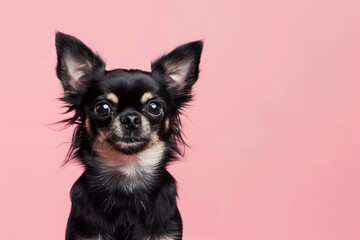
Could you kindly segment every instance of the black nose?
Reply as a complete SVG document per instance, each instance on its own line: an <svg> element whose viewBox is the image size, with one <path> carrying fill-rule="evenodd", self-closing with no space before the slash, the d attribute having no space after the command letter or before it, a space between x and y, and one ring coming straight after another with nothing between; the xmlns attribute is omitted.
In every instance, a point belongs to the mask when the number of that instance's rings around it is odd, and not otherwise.
<svg viewBox="0 0 360 240"><path fill-rule="evenodd" d="M141 118L136 115L130 115L131 114L121 117L121 123L124 125L126 129L133 129L131 130L139 129L139 128L141 124Z"/></svg>

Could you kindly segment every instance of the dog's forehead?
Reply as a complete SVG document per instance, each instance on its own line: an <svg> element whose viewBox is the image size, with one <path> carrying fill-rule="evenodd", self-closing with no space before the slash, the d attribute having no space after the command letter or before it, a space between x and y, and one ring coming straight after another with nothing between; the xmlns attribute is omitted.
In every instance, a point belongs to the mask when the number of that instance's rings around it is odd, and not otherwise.
<svg viewBox="0 0 360 240"><path fill-rule="evenodd" d="M110 97L114 97L113 94L118 98L136 99L139 100L145 95L154 94L159 90L159 83L153 79L150 73L138 70L115 70L107 73L106 85L104 83L104 90Z"/></svg>

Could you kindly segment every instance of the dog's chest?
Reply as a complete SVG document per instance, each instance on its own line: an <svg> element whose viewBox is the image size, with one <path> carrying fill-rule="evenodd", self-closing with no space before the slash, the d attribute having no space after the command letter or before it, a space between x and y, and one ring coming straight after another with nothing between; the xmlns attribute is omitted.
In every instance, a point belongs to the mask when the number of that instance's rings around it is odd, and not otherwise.
<svg viewBox="0 0 360 240"><path fill-rule="evenodd" d="M158 169L164 154L164 143L158 143L137 155L133 156L128 156L128 159L124 160L119 160L120 163L112 166L106 170L111 175L115 176L119 176L115 184L126 192L131 193L134 191L141 189L144 190L148 190L156 182L158 173Z"/></svg>

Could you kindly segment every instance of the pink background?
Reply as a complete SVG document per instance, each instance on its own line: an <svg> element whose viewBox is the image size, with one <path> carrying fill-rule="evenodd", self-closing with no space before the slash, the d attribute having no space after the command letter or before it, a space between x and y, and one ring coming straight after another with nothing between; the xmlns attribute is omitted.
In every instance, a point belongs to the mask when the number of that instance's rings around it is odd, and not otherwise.
<svg viewBox="0 0 360 240"><path fill-rule="evenodd" d="M50 124L62 119L60 104L61 89L54 70L56 62L54 39L55 29L77 36L104 56L109 69L116 67L150 69L150 60L182 43L199 39L205 40L201 77L195 89L197 97L184 120L188 141L194 150L188 150L185 159L169 167L179 182L179 205L184 218L184 240L215 239L277 240L360 239L360 57L360 1L314 0L183 1L119 1L58 1L9 1L0 7L1 124L0 207L0 239L63 239L70 203L68 195L71 186L82 170L76 164L60 167L69 146L72 130L54 131L57 127Z"/></svg>

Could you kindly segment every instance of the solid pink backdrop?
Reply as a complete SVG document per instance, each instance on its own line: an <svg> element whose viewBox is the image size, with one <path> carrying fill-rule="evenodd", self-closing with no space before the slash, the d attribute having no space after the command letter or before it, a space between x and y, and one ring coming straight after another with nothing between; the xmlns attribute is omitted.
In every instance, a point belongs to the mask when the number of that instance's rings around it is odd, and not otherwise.
<svg viewBox="0 0 360 240"><path fill-rule="evenodd" d="M187 150L185 159L174 164L169 168L179 182L179 205L183 216L185 240L210 240L233 239L260 240L319 240L360 239L360 67L360 1L310 0L186 1L163 1L154 1L19 1L3 2L0 11L1 120L0 211L0 239L63 239L70 203L68 194L71 186L82 171L76 164L60 167L69 146L72 130L54 131L59 128L50 124L63 119L61 104L57 99L61 94L61 87L55 75L56 56L54 42L55 29L75 35L101 54L107 62L108 69L119 67L150 70L150 61L183 43L199 39L205 40L200 79L195 88L196 98L184 119L185 130L191 149Z"/></svg>

